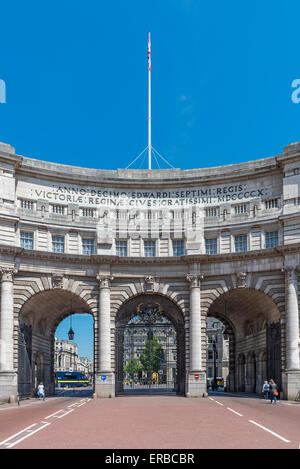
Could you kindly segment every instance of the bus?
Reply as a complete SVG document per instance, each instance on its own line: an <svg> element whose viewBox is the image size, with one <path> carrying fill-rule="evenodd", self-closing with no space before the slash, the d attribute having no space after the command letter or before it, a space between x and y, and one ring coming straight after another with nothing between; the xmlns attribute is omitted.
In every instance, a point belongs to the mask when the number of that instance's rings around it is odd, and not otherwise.
<svg viewBox="0 0 300 469"><path fill-rule="evenodd" d="M55 379L55 386L58 387L78 387L89 386L90 383L88 377L84 374L85 373L73 371L75 372L67 372L59 371L61 372L56 372Z"/></svg>

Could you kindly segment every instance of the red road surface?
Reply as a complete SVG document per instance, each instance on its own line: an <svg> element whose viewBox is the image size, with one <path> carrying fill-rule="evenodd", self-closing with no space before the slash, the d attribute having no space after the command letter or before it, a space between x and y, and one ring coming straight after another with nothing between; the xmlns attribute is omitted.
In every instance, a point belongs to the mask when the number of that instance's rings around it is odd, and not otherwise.
<svg viewBox="0 0 300 469"><path fill-rule="evenodd" d="M120 397L113 399L91 399L76 397L49 398L45 402L33 400L21 403L20 407L13 405L0 405L0 448L29 449L205 449L299 449L300 439L300 403L289 403L282 401L275 405L261 399L234 397L223 395L214 395L207 398L191 399L173 396L140 396Z"/></svg>

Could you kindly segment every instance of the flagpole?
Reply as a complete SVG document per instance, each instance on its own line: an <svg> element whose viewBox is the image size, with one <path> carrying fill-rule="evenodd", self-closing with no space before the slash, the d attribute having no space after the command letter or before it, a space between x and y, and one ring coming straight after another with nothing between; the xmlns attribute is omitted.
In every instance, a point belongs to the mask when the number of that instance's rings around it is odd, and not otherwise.
<svg viewBox="0 0 300 469"><path fill-rule="evenodd" d="M149 31L148 46L148 169L151 169L151 118L151 48L150 37L150 33Z"/></svg>

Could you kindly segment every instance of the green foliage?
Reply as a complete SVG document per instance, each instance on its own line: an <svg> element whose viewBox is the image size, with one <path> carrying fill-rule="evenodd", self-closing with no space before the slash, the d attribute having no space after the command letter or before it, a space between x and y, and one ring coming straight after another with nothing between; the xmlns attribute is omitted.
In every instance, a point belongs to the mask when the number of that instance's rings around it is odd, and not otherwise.
<svg viewBox="0 0 300 469"><path fill-rule="evenodd" d="M153 372L157 372L161 369L164 358L164 352L161 345L160 345L156 336L154 335L152 339L147 339L145 342L145 346L140 356L140 361L142 366L142 370L148 374Z"/></svg>
<svg viewBox="0 0 300 469"><path fill-rule="evenodd" d="M141 364L136 358L132 358L124 367L124 372L127 373L132 379L134 376L134 374L139 373L142 369Z"/></svg>

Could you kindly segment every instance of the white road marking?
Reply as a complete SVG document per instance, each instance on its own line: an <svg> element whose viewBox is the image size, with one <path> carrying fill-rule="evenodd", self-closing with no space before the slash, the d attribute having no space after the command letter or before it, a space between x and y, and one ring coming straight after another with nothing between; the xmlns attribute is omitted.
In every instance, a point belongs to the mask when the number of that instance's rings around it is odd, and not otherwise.
<svg viewBox="0 0 300 469"><path fill-rule="evenodd" d="M243 415L232 409L228 407L227 408L228 410L232 412L241 417L243 416Z"/></svg>
<svg viewBox="0 0 300 469"><path fill-rule="evenodd" d="M46 427L47 426L51 424L48 422L41 422L45 424L36 429L29 432L24 436L19 439L8 446L6 447L9 448L10 448L14 446L30 436Z"/></svg>
<svg viewBox="0 0 300 469"><path fill-rule="evenodd" d="M22 433L26 431L29 431L29 429L37 425L36 423L35 423L31 425L22 430L6 439L1 442L0 441L0 446L1 446L10 440L14 438Z"/></svg>
<svg viewBox="0 0 300 469"><path fill-rule="evenodd" d="M216 400L215 401L218 405L222 406L225 405L220 402Z"/></svg>
<svg viewBox="0 0 300 469"><path fill-rule="evenodd" d="M59 410L58 411L54 413L49 415L50 416L48 416L44 418L46 419L56 416L56 414L61 413L59 412L63 412L63 409Z"/></svg>
<svg viewBox="0 0 300 469"><path fill-rule="evenodd" d="M74 411L74 409L72 409L66 412L62 415L58 417L59 419Z"/></svg>
<svg viewBox="0 0 300 469"><path fill-rule="evenodd" d="M275 436L280 439L287 443L290 443L290 440L288 440L278 434L263 426L252 420L249 420L249 422L254 424L259 427Z"/></svg>
<svg viewBox="0 0 300 469"><path fill-rule="evenodd" d="M224 405L220 402L210 397L209 398L209 399L217 403L218 405L222 406Z"/></svg>
<svg viewBox="0 0 300 469"><path fill-rule="evenodd" d="M36 433L52 423L50 422L41 421L39 424L35 423L29 426L9 437L1 442L0 443L0 448L10 448L14 446L35 433ZM75 409L73 408L69 410L61 409L52 414L51 414L44 418L44 420L48 419L52 417L57 418L61 418L74 411ZM85 400L87 399L83 399L77 402L71 406L75 406L79 407L85 404L92 399ZM63 413L61 416L57 414ZM20 436L20 438L16 437ZM14 440L17 438L15 442Z"/></svg>

